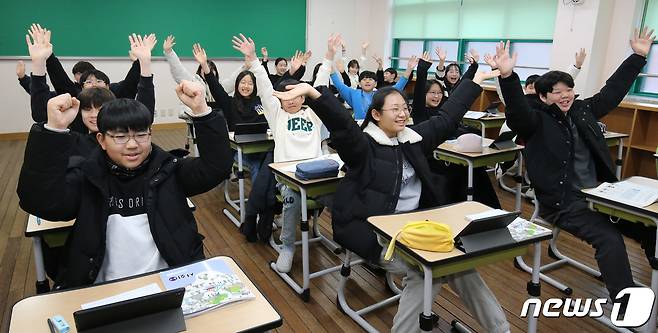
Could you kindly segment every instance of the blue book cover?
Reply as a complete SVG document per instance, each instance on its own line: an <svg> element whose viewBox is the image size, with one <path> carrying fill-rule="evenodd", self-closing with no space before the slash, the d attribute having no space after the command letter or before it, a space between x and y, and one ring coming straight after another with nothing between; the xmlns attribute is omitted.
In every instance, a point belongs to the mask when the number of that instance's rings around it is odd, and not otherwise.
<svg viewBox="0 0 658 333"><path fill-rule="evenodd" d="M219 258L213 258L203 261L160 273L160 277L166 289L169 290L184 287L185 293L182 305L183 314L188 317L192 317L207 311L224 305L232 302L255 298L253 294L236 275L231 268L227 266L223 260Z"/></svg>

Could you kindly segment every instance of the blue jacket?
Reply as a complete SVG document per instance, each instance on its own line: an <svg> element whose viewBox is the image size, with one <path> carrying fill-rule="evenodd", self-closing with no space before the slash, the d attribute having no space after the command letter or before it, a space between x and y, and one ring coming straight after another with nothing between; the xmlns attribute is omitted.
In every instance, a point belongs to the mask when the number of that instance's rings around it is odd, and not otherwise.
<svg viewBox="0 0 658 333"><path fill-rule="evenodd" d="M364 119L368 108L371 103L375 91L367 92L360 89L355 89L345 85L338 73L334 72L330 76L334 85L338 90L342 98L352 107L354 114L354 119L359 120ZM406 77L402 76L399 80L393 87L400 91L403 91L408 81Z"/></svg>

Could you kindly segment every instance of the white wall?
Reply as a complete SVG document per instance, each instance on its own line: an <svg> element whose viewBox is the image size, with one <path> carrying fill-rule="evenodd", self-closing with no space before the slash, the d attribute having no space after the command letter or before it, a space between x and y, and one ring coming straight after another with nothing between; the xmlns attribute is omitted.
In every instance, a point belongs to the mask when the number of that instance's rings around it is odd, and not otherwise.
<svg viewBox="0 0 658 333"><path fill-rule="evenodd" d="M630 54L631 50L628 42L632 34L634 27L639 26L644 0L585 0L584 4L576 6L566 5L560 0L558 4L551 57L551 68L562 70L573 64L575 52L582 47L586 49L588 55L581 71L576 80L576 92L588 96L596 93L621 62Z"/></svg>
<svg viewBox="0 0 658 333"><path fill-rule="evenodd" d="M305 78L311 79L313 66L321 60L326 50L327 37L334 32L340 32L346 41L347 57L356 58L360 55L360 46L363 41L370 41L369 60L361 67L370 69L377 68L370 56L375 53L388 59L390 55L390 23L392 0L307 0L307 48L313 51L313 56L309 62ZM11 60L0 60L0 98L3 102L2 111L3 120L0 124L0 133L27 132L32 123L29 106L29 97L18 84L15 73L16 58ZM174 92L175 83L170 74L167 63L161 59L154 59L153 68L156 93L156 123L178 122L177 116L180 104ZM122 80L130 66L129 59L125 60L92 60L93 64L108 75L113 82ZM240 61L215 61L221 74L226 75L242 64ZM160 41L153 52L153 56L161 56L164 36L160 36ZM80 59L61 61L68 74L75 62ZM183 60L184 65L192 72L196 70L196 63L192 60ZM25 58L28 74L30 70L30 59ZM177 44L177 48L187 46ZM385 66L389 63L385 59Z"/></svg>

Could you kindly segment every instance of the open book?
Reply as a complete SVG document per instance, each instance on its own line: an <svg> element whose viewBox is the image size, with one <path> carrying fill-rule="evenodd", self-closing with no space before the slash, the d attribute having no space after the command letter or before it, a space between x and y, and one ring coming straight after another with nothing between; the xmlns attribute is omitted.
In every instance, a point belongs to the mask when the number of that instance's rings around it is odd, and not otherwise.
<svg viewBox="0 0 658 333"><path fill-rule="evenodd" d="M658 188L648 186L629 181L622 181L614 183L607 183L606 181L588 193L599 196L603 198L638 207L645 207L652 204L658 200Z"/></svg>
<svg viewBox="0 0 658 333"><path fill-rule="evenodd" d="M192 317L215 308L225 305L232 302L255 298L253 294L243 283L231 269L219 258L212 258L207 260L160 273L160 277L166 289L169 290L184 287L185 293L181 307L186 317Z"/></svg>

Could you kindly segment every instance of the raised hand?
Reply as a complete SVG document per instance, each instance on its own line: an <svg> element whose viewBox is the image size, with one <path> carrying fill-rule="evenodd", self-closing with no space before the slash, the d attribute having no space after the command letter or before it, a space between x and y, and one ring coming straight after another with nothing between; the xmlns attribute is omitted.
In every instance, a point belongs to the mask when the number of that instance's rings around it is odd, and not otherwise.
<svg viewBox="0 0 658 333"><path fill-rule="evenodd" d="M175 37L172 35L168 35L163 44L163 51L166 53L170 53L175 45Z"/></svg>
<svg viewBox="0 0 658 333"><path fill-rule="evenodd" d="M329 60L333 60L336 52L341 45L341 35L339 34L331 34L328 39L327 44L327 51L325 55L325 58Z"/></svg>
<svg viewBox="0 0 658 333"><path fill-rule="evenodd" d="M470 49L469 52L464 54L466 60L471 64L476 63L479 61L479 55L478 51L474 49Z"/></svg>
<svg viewBox="0 0 658 333"><path fill-rule="evenodd" d="M18 61L16 67L16 73L18 78L21 79L24 77L25 77L25 65L23 61L21 60L22 61Z"/></svg>
<svg viewBox="0 0 658 333"><path fill-rule="evenodd" d="M291 75L295 73L301 66L303 63L303 59L304 55L305 54L296 49L295 55L291 58L290 65L290 69L289 71Z"/></svg>
<svg viewBox="0 0 658 333"><path fill-rule="evenodd" d="M47 107L47 114L48 120L46 125L50 128L63 130L69 128L68 127L75 119L79 109L80 103L78 99L74 97L72 98L70 94L67 93L58 95L48 100Z"/></svg>
<svg viewBox="0 0 658 333"><path fill-rule="evenodd" d="M255 49L255 45L254 41L250 38L246 38L243 34L239 34L239 37L233 36L232 42L233 48L237 50L242 53L245 57L246 61L250 62L257 59Z"/></svg>
<svg viewBox="0 0 658 333"><path fill-rule="evenodd" d="M52 54L53 50L52 44L50 42L51 32L43 28L38 24L32 24L31 28L28 31L29 35L25 35L28 48L28 50L33 62L44 62Z"/></svg>
<svg viewBox="0 0 658 333"><path fill-rule="evenodd" d="M497 67L497 65L495 61L493 56L487 53L486 53L483 58L486 64L487 63L492 69L496 69Z"/></svg>
<svg viewBox="0 0 658 333"><path fill-rule="evenodd" d="M378 57L377 55L374 55L372 56L374 60L378 65L378 70L383 70L383 61L382 57Z"/></svg>
<svg viewBox="0 0 658 333"><path fill-rule="evenodd" d="M285 87L287 91L283 92L275 91L273 93L274 96L282 100L291 100L300 96L311 97L309 98L315 99L319 98L321 94L317 90L307 83L302 83L295 85L289 85Z"/></svg>
<svg viewBox="0 0 658 333"><path fill-rule="evenodd" d="M511 75L513 70L516 63L518 54L516 52L510 57L510 44L509 39L506 43L502 41L496 45L496 54L494 60L497 65L500 72L500 76L503 78L507 78Z"/></svg>
<svg viewBox="0 0 658 333"><path fill-rule="evenodd" d="M207 57L205 49L201 47L202 46L198 43L194 43L196 44L193 44L193 55L195 59L202 69L204 74L209 74L211 70L210 71L210 67L208 64Z"/></svg>
<svg viewBox="0 0 658 333"><path fill-rule="evenodd" d="M311 50L307 50L303 55L302 60L303 64L306 65L308 61L309 61L312 56L312 52Z"/></svg>
<svg viewBox="0 0 658 333"><path fill-rule="evenodd" d="M150 34L144 37L144 41L143 39L145 46L146 46L150 48L150 50L151 52L157 43L157 38L155 34L153 33Z"/></svg>
<svg viewBox="0 0 658 333"><path fill-rule="evenodd" d="M266 47L262 47L261 49L261 53L263 58L263 61L267 62L269 58L268 57L268 51Z"/></svg>
<svg viewBox="0 0 658 333"><path fill-rule="evenodd" d="M132 51L133 50L129 50L128 52L129 56L129 59L133 62L137 60L137 58Z"/></svg>
<svg viewBox="0 0 658 333"><path fill-rule="evenodd" d="M142 62L142 60L150 60L151 56L152 40L148 40L148 37L145 38L140 35L134 33L128 37L131 45L131 50L136 57Z"/></svg>
<svg viewBox="0 0 658 333"><path fill-rule="evenodd" d="M492 79L500 75L500 70L495 70L493 71L487 72L477 71L475 75L474 74L473 82L479 85L485 80Z"/></svg>
<svg viewBox="0 0 658 333"><path fill-rule="evenodd" d="M446 50L439 47L438 46L435 50L435 53L438 57L441 62L445 62L447 55Z"/></svg>
<svg viewBox="0 0 658 333"><path fill-rule="evenodd" d="M428 51L424 51L420 58L421 59L427 62L431 63L431 59L430 52Z"/></svg>
<svg viewBox="0 0 658 333"><path fill-rule="evenodd" d="M652 44L657 36L653 35L654 30L652 29L648 32L648 27L644 27L641 32L637 30L639 29L635 29L634 37L630 41L631 47L636 54L646 57L651 49Z"/></svg>
<svg viewBox="0 0 658 333"><path fill-rule="evenodd" d="M179 98L184 104L190 108L195 115L200 114L207 112L208 108L205 98L205 88L201 83L184 80L176 86L176 92Z"/></svg>
<svg viewBox="0 0 658 333"><path fill-rule="evenodd" d="M413 71L414 69L417 65L419 61L418 57L414 55L408 60L406 71L402 74L402 76L408 78L406 79L410 79Z"/></svg>
<svg viewBox="0 0 658 333"><path fill-rule="evenodd" d="M575 63L574 63L576 68L580 69L582 66L586 57L586 52L584 48L580 48L580 50L579 51L575 53Z"/></svg>

